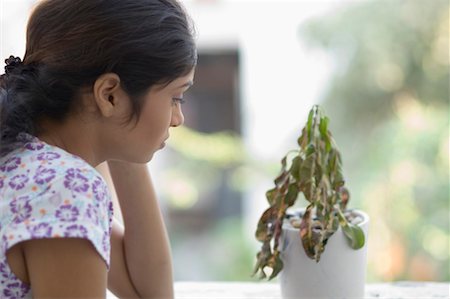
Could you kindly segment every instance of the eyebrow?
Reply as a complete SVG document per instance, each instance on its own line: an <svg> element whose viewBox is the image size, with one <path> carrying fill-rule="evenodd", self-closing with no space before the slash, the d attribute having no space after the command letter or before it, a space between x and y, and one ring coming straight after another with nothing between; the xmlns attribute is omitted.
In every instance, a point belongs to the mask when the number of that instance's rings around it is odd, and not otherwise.
<svg viewBox="0 0 450 299"><path fill-rule="evenodd" d="M194 82L193 84L193 81L189 81L187 82L177 88L189 87L193 86Z"/></svg>

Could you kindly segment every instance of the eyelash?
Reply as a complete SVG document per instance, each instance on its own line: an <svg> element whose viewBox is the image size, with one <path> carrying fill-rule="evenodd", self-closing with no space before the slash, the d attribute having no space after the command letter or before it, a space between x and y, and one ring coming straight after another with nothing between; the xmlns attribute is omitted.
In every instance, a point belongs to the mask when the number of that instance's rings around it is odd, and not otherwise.
<svg viewBox="0 0 450 299"><path fill-rule="evenodd" d="M174 104L177 103L184 104L185 102L186 101L182 98L172 98L172 100Z"/></svg>

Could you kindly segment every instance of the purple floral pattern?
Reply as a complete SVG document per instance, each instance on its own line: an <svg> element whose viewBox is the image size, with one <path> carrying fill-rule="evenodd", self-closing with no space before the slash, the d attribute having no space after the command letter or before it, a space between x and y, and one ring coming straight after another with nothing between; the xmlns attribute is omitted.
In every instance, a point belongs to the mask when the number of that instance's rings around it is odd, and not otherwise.
<svg viewBox="0 0 450 299"><path fill-rule="evenodd" d="M110 234L105 232L103 235L102 243L103 249L105 252L109 252L110 250Z"/></svg>
<svg viewBox="0 0 450 299"><path fill-rule="evenodd" d="M6 288L3 292L4 298L13 299L19 299L23 298L25 294L29 292L30 288L31 287L25 284L20 281L15 281L17 282L7 284Z"/></svg>
<svg viewBox="0 0 450 299"><path fill-rule="evenodd" d="M0 244L1 252L5 252L6 251L8 247L8 243L6 235L3 235L2 238L2 240ZM1 264L1 260L0 262Z"/></svg>
<svg viewBox="0 0 450 299"><path fill-rule="evenodd" d="M3 171L8 172L18 168L21 163L21 161L20 157L13 157L15 156L11 157L7 160L6 159L5 163L0 166L0 170Z"/></svg>
<svg viewBox="0 0 450 299"><path fill-rule="evenodd" d="M93 206L90 204L89 203L86 209L86 214L87 218L89 218L93 223L97 225L99 222L98 210Z"/></svg>
<svg viewBox="0 0 450 299"><path fill-rule="evenodd" d="M93 168L82 159L53 146L49 145L30 135L23 133L19 136L23 143L23 148L17 150L0 159L0 298L18 299L31 298L31 288L16 277L9 267L5 255L6 251L19 242L26 240L42 238L75 237L89 239L105 261L109 270L110 246L110 239L112 228L113 207L108 189L104 181Z"/></svg>
<svg viewBox="0 0 450 299"><path fill-rule="evenodd" d="M65 231L64 236L69 237L76 237L87 238L88 236L88 232L86 228L82 225L80 225L74 224L76 225L72 225L66 228L66 233Z"/></svg>
<svg viewBox="0 0 450 299"><path fill-rule="evenodd" d="M15 216L13 220L14 223L19 223L31 216L32 207L29 203L29 197L27 196L23 196L16 198L11 201L10 206L11 211Z"/></svg>
<svg viewBox="0 0 450 299"><path fill-rule="evenodd" d="M55 176L56 170L50 168L46 168L41 165L42 166L39 166L34 177L34 181L38 184L40 184L49 183Z"/></svg>
<svg viewBox="0 0 450 299"><path fill-rule="evenodd" d="M76 221L79 214L79 210L71 205L63 205L56 211L55 216L57 218L61 221L68 222L72 222Z"/></svg>
<svg viewBox="0 0 450 299"><path fill-rule="evenodd" d="M24 297L30 290L30 286L22 282L15 276L6 263L0 262L0 286L7 285L7 288L3 290L3 294L0 294L0 298L15 298L20 299Z"/></svg>
<svg viewBox="0 0 450 299"><path fill-rule="evenodd" d="M92 186L93 192L97 201L101 203L108 194L107 186L99 179L97 179L93 182Z"/></svg>
<svg viewBox="0 0 450 299"><path fill-rule="evenodd" d="M44 144L42 143L32 142L28 142L23 146L27 149L31 151L37 151L43 148L44 146Z"/></svg>
<svg viewBox="0 0 450 299"><path fill-rule="evenodd" d="M40 223L36 226L35 226L28 228L28 229L30 233L33 238L38 238L51 237L52 233L52 225L51 227L49 223L42 222L44 223Z"/></svg>
<svg viewBox="0 0 450 299"><path fill-rule="evenodd" d="M2 262L0 262L0 274L1 284L2 284L6 281L13 280L15 275L11 272L6 270L9 268L7 267L6 263Z"/></svg>
<svg viewBox="0 0 450 299"><path fill-rule="evenodd" d="M56 159L60 157L61 156L57 153L53 152L43 152L39 154L38 153L37 159L43 161L51 161Z"/></svg>
<svg viewBox="0 0 450 299"><path fill-rule="evenodd" d="M83 192L87 192L87 191L89 187L88 183L88 179L82 174L80 169L71 168L67 170L64 182L64 186L68 189L77 192L81 193Z"/></svg>
<svg viewBox="0 0 450 299"><path fill-rule="evenodd" d="M108 208L108 213L109 215L113 215L114 213L114 206L112 201L109 201ZM113 233L112 232L113 217L110 217L109 220L109 234Z"/></svg>
<svg viewBox="0 0 450 299"><path fill-rule="evenodd" d="M16 190L22 189L28 181L30 179L24 174L20 174L15 176L10 180L9 185L10 187Z"/></svg>

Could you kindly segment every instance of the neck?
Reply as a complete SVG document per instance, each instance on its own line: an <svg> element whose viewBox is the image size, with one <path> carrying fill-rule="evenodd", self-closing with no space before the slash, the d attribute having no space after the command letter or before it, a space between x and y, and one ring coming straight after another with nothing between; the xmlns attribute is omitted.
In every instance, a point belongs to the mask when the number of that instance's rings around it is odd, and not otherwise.
<svg viewBox="0 0 450 299"><path fill-rule="evenodd" d="M46 120L40 123L41 132L37 137L48 144L58 147L68 152L81 158L94 167L103 162L96 149L97 145L96 145L94 136L95 130L93 125L89 127L85 124L79 121L73 119L69 119L61 124Z"/></svg>

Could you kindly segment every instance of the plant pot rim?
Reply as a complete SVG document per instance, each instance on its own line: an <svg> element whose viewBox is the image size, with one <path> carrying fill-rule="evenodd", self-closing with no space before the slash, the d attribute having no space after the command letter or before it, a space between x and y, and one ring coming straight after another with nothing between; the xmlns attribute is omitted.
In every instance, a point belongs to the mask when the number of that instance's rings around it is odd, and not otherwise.
<svg viewBox="0 0 450 299"><path fill-rule="evenodd" d="M351 211L362 217L362 221L356 224L357 225L361 227L366 225L369 221L370 218L368 214L361 210L357 209L352 209ZM286 218L283 220L285 220L283 224L283 230L285 230L298 231L299 229L292 226L289 221L288 222ZM298 209L294 209L294 211L303 211L307 208L296 208ZM287 224L289 225L284 225ZM340 225L339 228L340 230Z"/></svg>

